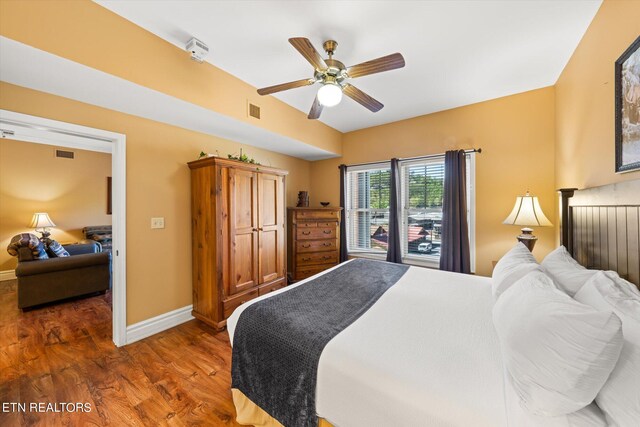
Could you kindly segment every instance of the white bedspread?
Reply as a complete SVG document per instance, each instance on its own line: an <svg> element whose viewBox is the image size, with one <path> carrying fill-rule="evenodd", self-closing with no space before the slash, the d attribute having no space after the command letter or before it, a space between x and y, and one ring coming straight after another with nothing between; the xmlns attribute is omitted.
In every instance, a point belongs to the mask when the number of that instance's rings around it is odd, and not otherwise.
<svg viewBox="0 0 640 427"><path fill-rule="evenodd" d="M411 267L398 283L392 287L362 316L328 343L319 361L316 403L317 414L337 427L382 426L418 426L441 427L450 426L499 427L508 425L503 380L503 369L497 335L494 330L491 313L493 302L489 278ZM241 313L248 305L298 286L304 286L305 280L292 286L253 300L238 308L228 320L227 324L232 343L235 326Z"/></svg>

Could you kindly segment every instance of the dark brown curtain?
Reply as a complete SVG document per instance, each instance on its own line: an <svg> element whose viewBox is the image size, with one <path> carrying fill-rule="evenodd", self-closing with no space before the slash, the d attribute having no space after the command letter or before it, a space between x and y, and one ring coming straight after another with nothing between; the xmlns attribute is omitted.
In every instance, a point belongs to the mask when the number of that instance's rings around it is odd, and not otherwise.
<svg viewBox="0 0 640 427"><path fill-rule="evenodd" d="M402 263L402 257L400 239L400 222L399 207L400 187L399 160L395 158L391 160L390 195L388 238L388 245L386 261L396 263Z"/></svg>
<svg viewBox="0 0 640 427"><path fill-rule="evenodd" d="M348 260L347 245L346 222L347 209L346 204L346 180L347 166L343 164L339 166L340 180L340 206L343 208L342 213L342 219L340 223L340 262L344 262Z"/></svg>
<svg viewBox="0 0 640 427"><path fill-rule="evenodd" d="M441 247L440 264L441 270L465 273L470 273L470 254L467 217L466 155L462 149L458 151L446 151L445 156L445 166Z"/></svg>

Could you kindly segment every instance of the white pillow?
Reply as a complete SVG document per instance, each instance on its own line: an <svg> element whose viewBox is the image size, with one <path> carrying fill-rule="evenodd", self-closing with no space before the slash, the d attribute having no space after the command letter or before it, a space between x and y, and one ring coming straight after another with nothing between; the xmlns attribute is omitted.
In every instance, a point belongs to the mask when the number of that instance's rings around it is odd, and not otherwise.
<svg viewBox="0 0 640 427"><path fill-rule="evenodd" d="M573 259L564 246L560 246L545 257L541 264L546 273L550 275L563 291L572 296L594 275L597 270L588 270Z"/></svg>
<svg viewBox="0 0 640 427"><path fill-rule="evenodd" d="M515 427L609 427L605 415L594 402L584 408L572 413L555 416L547 416L532 414L525 408L521 406L517 395L505 369L504 381L505 401L507 412L507 425Z"/></svg>
<svg viewBox="0 0 640 427"><path fill-rule="evenodd" d="M628 281L623 279L619 276L617 272L613 271L603 271L604 274L614 282L615 286L616 292L621 292L625 296L633 298L640 298L640 291L637 286Z"/></svg>
<svg viewBox="0 0 640 427"><path fill-rule="evenodd" d="M556 288L552 280L543 273L537 271L528 274L508 289L497 301L493 310L493 321L499 337L504 362L521 405L536 415L556 416L578 411L592 402L614 368L619 357L623 342L620 319L611 311L603 312L578 302Z"/></svg>
<svg viewBox="0 0 640 427"><path fill-rule="evenodd" d="M596 397L596 402L605 414L611 426L635 426L640 425L640 294L635 286L621 279L614 272L598 272L589 280L575 296L576 300L602 311L611 310L622 320L622 327L624 342L619 360L608 379Z"/></svg>
<svg viewBox="0 0 640 427"><path fill-rule="evenodd" d="M527 247L523 244L519 242L500 259L493 270L492 279L492 293L495 300L514 283L529 273L535 270L541 271L541 268Z"/></svg>

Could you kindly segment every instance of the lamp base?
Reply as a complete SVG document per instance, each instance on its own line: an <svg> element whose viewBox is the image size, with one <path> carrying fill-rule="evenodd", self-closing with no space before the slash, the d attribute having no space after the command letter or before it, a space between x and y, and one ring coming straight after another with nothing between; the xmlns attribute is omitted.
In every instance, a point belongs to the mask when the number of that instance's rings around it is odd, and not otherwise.
<svg viewBox="0 0 640 427"><path fill-rule="evenodd" d="M41 234L40 241L46 244L46 242L49 238L50 237L50 233L48 230L44 229L45 230L35 230Z"/></svg>
<svg viewBox="0 0 640 427"><path fill-rule="evenodd" d="M537 237L532 234L533 229L529 228L523 228L521 229L522 233L521 235L517 236L517 240L522 243L532 252L536 243L537 239Z"/></svg>

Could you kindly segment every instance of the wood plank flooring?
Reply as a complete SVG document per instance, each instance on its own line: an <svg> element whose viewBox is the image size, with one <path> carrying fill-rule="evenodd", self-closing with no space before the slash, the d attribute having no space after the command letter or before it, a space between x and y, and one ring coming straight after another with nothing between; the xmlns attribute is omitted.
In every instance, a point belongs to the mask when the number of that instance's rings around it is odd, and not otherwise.
<svg viewBox="0 0 640 427"><path fill-rule="evenodd" d="M197 319L122 348L115 347L111 340L111 303L110 294L75 300L24 312L17 308L16 280L0 282L0 402L45 402L78 402L91 404L91 412L60 413L14 412L0 412L0 426L237 426L230 390L231 349L227 332L217 333Z"/></svg>

